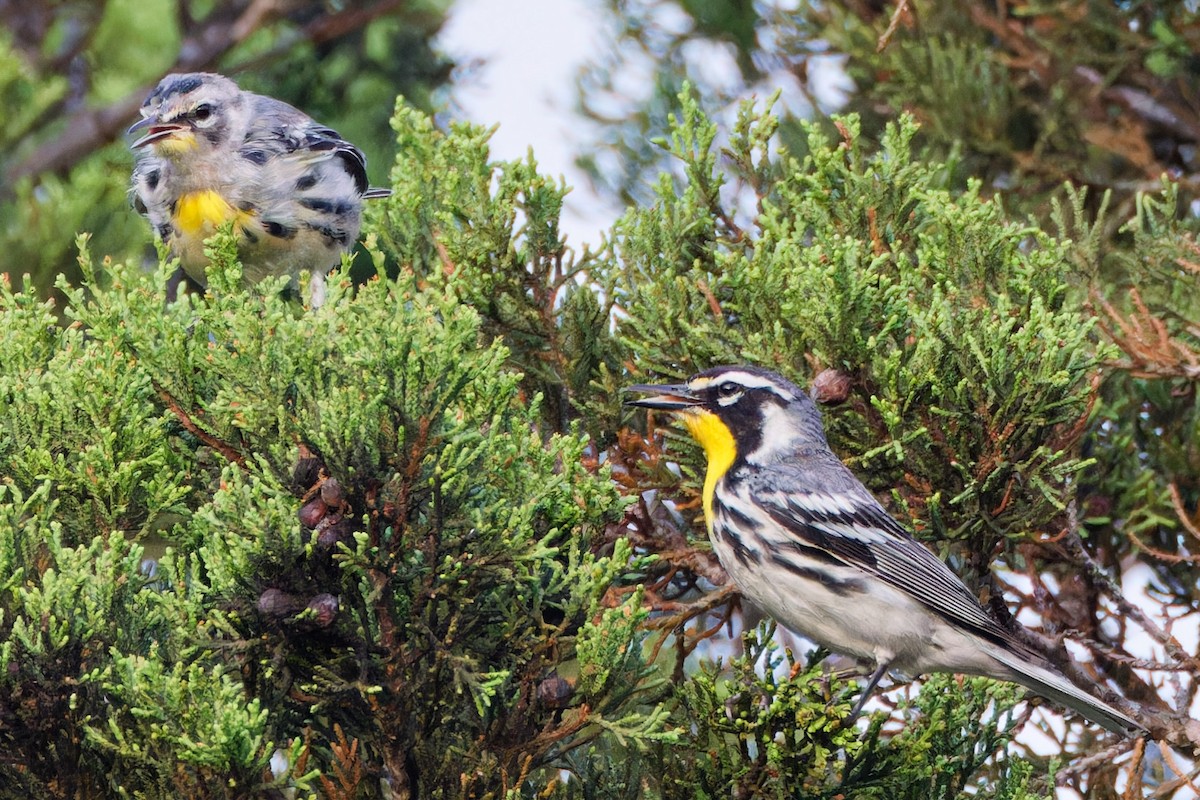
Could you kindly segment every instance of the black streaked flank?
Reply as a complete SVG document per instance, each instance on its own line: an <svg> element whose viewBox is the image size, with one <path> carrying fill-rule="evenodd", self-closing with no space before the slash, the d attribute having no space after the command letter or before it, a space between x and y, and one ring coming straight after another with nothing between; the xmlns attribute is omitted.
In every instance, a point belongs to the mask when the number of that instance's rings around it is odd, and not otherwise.
<svg viewBox="0 0 1200 800"><path fill-rule="evenodd" d="M733 527L723 524L715 524L713 528L714 535L726 542L732 549L736 557L743 565L748 566L752 563L757 564L761 563L761 557L759 553L746 546Z"/></svg>
<svg viewBox="0 0 1200 800"><path fill-rule="evenodd" d="M772 544L771 548L777 553L789 551L803 557L829 565L839 565L845 563L824 548L814 546L798 541L788 541L778 544Z"/></svg>
<svg viewBox="0 0 1200 800"><path fill-rule="evenodd" d="M727 516L743 529L749 531L757 531L761 529L761 525L759 521L730 505L723 503L714 495L714 513L718 519L723 516Z"/></svg>
<svg viewBox="0 0 1200 800"><path fill-rule="evenodd" d="M295 189L299 191L303 191L311 188L316 185L317 179L315 175L307 174L298 179L295 185Z"/></svg>
<svg viewBox="0 0 1200 800"><path fill-rule="evenodd" d="M353 207L350 203L322 198L300 198L299 203L304 207L317 212L341 216L350 213Z"/></svg>
<svg viewBox="0 0 1200 800"><path fill-rule="evenodd" d="M283 239L291 239L296 235L297 229L292 226L288 226L273 220L263 220L263 227L268 234Z"/></svg>
<svg viewBox="0 0 1200 800"><path fill-rule="evenodd" d="M821 583L826 588L840 597L846 597L852 594L862 594L866 592L866 582L861 580L845 580L837 579L827 572L814 567L801 566L790 559L773 553L770 557L771 562L793 574L799 577Z"/></svg>
<svg viewBox="0 0 1200 800"><path fill-rule="evenodd" d="M331 247L348 243L348 235L346 229L336 228L330 226L313 223L304 223L306 227L318 233L327 239L326 244Z"/></svg>
<svg viewBox="0 0 1200 800"><path fill-rule="evenodd" d="M757 551L746 546L738 533L743 532L751 536L762 529L759 522L735 507L722 502L718 496L714 496L713 512L716 521L713 528L716 535L728 541L739 561L744 565L748 565L751 561L757 564L761 562L761 556Z"/></svg>
<svg viewBox="0 0 1200 800"><path fill-rule="evenodd" d="M856 505L839 514L820 513L800 502L804 494L790 498L786 509L773 505L763 506L769 515L800 542L821 549L848 566L856 567L902 591L921 599L932 612L953 625L968 628L981 637L1000 646L1006 646L1006 633L983 610L968 589L956 579L951 580L941 564L919 544L881 507ZM818 518L823 518L834 524L849 525L863 532L878 535L881 540L872 544L824 528Z"/></svg>
<svg viewBox="0 0 1200 800"><path fill-rule="evenodd" d="M147 187L151 190L156 189L159 183L161 175L161 171L158 169L152 169L144 175Z"/></svg>
<svg viewBox="0 0 1200 800"><path fill-rule="evenodd" d="M243 158L257 165L264 165L269 158L268 153L262 150L255 149L239 150L239 155Z"/></svg>

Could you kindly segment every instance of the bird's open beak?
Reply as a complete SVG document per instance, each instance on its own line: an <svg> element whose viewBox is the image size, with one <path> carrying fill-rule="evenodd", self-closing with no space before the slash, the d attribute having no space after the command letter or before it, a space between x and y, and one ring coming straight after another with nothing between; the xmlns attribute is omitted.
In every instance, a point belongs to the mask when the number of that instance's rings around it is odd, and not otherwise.
<svg viewBox="0 0 1200 800"><path fill-rule="evenodd" d="M654 409L671 410L680 410L689 408L699 405L701 401L686 384L664 385L653 385L642 384L625 387L624 392L653 393L654 396L637 399L626 400L625 405Z"/></svg>
<svg viewBox="0 0 1200 800"><path fill-rule="evenodd" d="M143 118L135 123L128 129L127 133L132 134L144 129L149 128L146 134L131 144L131 149L137 149L165 138L172 136L181 131L185 130L186 126L174 123L160 123L156 115Z"/></svg>

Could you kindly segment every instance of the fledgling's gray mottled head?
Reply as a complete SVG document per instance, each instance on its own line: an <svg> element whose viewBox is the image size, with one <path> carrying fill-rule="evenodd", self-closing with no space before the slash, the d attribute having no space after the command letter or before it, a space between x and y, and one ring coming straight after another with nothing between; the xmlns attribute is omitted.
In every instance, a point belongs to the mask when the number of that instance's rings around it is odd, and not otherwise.
<svg viewBox="0 0 1200 800"><path fill-rule="evenodd" d="M234 82L223 76L211 73L187 73L167 75L147 97L141 108L142 119L129 128L130 133L146 130L145 134L131 145L134 150L150 145L159 154L168 158L217 149L227 142L243 137L248 120L245 95Z"/></svg>

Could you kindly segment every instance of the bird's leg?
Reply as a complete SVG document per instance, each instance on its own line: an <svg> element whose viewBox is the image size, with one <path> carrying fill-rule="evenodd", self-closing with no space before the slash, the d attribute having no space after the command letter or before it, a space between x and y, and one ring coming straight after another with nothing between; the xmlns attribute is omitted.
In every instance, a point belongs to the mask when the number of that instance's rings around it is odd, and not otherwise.
<svg viewBox="0 0 1200 800"><path fill-rule="evenodd" d="M842 723L847 727L853 724L880 681L890 668L891 662L882 660L861 691L859 699L853 708L848 718Z"/></svg>
<svg viewBox="0 0 1200 800"><path fill-rule="evenodd" d="M187 279L182 267L181 266L176 268L168 280L165 287L166 295L166 303L169 304L176 301L181 284L185 283Z"/></svg>

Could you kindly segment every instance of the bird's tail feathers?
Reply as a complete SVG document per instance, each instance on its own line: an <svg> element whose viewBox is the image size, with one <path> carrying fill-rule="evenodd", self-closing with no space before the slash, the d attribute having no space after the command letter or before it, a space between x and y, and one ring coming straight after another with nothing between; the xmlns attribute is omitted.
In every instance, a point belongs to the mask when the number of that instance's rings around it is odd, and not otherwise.
<svg viewBox="0 0 1200 800"><path fill-rule="evenodd" d="M1143 725L1119 710L1073 684L1064 676L1050 669L1031 662L1027 656L998 647L990 650L990 654L1011 673L1014 680L1041 695L1077 712L1090 721L1114 733L1128 735L1147 732Z"/></svg>

